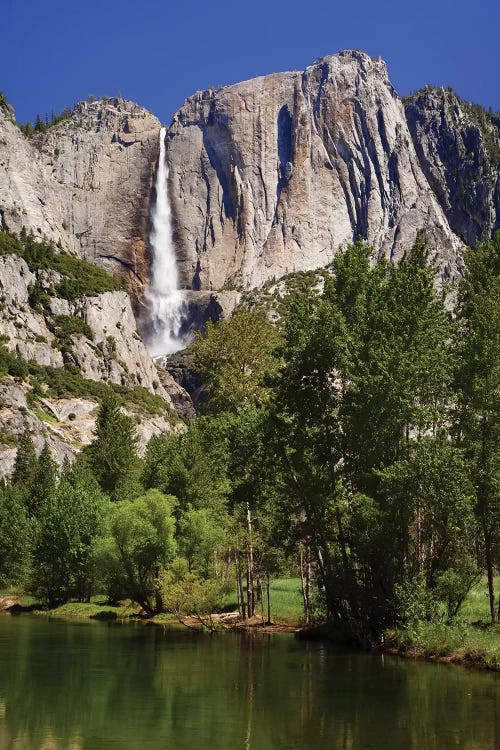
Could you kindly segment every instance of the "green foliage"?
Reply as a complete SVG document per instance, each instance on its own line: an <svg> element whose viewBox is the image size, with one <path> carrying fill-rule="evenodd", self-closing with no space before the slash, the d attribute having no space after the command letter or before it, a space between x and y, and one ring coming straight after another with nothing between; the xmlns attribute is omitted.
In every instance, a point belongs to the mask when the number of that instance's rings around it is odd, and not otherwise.
<svg viewBox="0 0 500 750"><path fill-rule="evenodd" d="M114 500L130 495L130 483L133 479L137 461L136 445L137 441L133 420L121 412L119 399L112 393L108 393L101 403L96 422L95 438L91 444L86 450L90 466L102 489Z"/></svg>
<svg viewBox="0 0 500 750"><path fill-rule="evenodd" d="M94 340L94 333L86 321L78 317L70 315L55 315L51 323L51 329L55 336L55 345L62 351L72 350L72 336L84 336L91 340Z"/></svg>
<svg viewBox="0 0 500 750"><path fill-rule="evenodd" d="M6 446L17 446L18 440L17 436L4 428L0 428L0 444Z"/></svg>
<svg viewBox="0 0 500 750"><path fill-rule="evenodd" d="M41 285L37 280L28 286L28 300L30 307L38 311L43 311L46 306L47 306L50 299L49 295L44 292Z"/></svg>
<svg viewBox="0 0 500 750"><path fill-rule="evenodd" d="M463 565L458 569L452 567L442 571L437 577L435 593L438 600L444 603L446 610L446 618L448 622L453 621L457 616L467 596L473 585L479 579L478 570L472 559L465 556L459 561Z"/></svg>
<svg viewBox="0 0 500 750"><path fill-rule="evenodd" d="M93 552L96 541L103 529L106 499L89 475L81 474L73 477L73 481L64 476L57 488L40 510L32 555L33 560L30 587L31 592L50 607L63 603L73 596L81 600L89 598L93 585Z"/></svg>
<svg viewBox="0 0 500 750"><path fill-rule="evenodd" d="M19 240L16 235L5 230L0 230L0 255L6 255L11 254L22 255L24 249L22 244Z"/></svg>
<svg viewBox="0 0 500 750"><path fill-rule="evenodd" d="M0 484L0 586L15 585L22 585L25 581L30 562L30 547L31 539L29 519L26 510L23 494L19 487L7 487Z"/></svg>
<svg viewBox="0 0 500 750"><path fill-rule="evenodd" d="M180 518L177 535L180 554L185 558L190 572L196 571L207 578L213 570L217 555L224 556L227 531L227 523L220 513L214 513L213 509L207 508L194 509L189 505Z"/></svg>
<svg viewBox="0 0 500 750"><path fill-rule="evenodd" d="M230 490L230 482L227 475L228 461L225 419L211 419L201 417L189 425L186 431L151 437L146 452L142 480L146 488L155 488L177 497L181 509L185 509L190 505L196 509L210 508L224 515L226 500Z"/></svg>
<svg viewBox="0 0 500 750"><path fill-rule="evenodd" d="M283 367L279 374L274 419L279 476L286 489L284 500L297 514L305 513L307 532L321 555L318 571L330 615L342 621L361 639L377 631L395 616L396 606L394 587L399 581L409 548L408 534L415 521L416 504L408 507L409 465L402 469L402 501L389 502L378 472L409 459L414 439L445 424L453 362L450 352L451 324L442 298L434 289L434 270L427 265L426 246L419 240L398 266L384 263L370 266L370 250L359 242L337 255L333 265L333 279L326 281L323 294L300 293L292 303L284 330Z"/></svg>
<svg viewBox="0 0 500 750"><path fill-rule="evenodd" d="M382 492L392 527L391 533L398 539L397 566L406 566L406 575L423 576L429 589L434 589L448 570L455 569L457 576L463 560L468 560L473 551L465 546L465 541L474 529L472 490L462 452L448 442L446 435L442 434L435 437L427 437L410 444L409 457L396 462L378 473L382 481ZM474 566L470 586L477 572Z"/></svg>
<svg viewBox="0 0 500 750"><path fill-rule="evenodd" d="M278 368L275 352L279 339L276 329L261 315L240 308L231 318L215 324L208 322L204 336L199 334L191 346L194 357L194 366L208 386L210 394L209 406L212 411L235 411L244 410L258 398L264 398L266 391L265 380Z"/></svg>
<svg viewBox="0 0 500 750"><path fill-rule="evenodd" d="M500 310L500 231L493 238L480 244L475 250L469 250L466 255L464 277L459 286L457 309L458 322L455 345L459 364L456 375L457 409L455 413L457 438L464 449L469 462L475 494L475 510L481 529L485 563L489 581L490 611L492 622L497 619L494 590L494 568L500 565Z"/></svg>
<svg viewBox="0 0 500 750"><path fill-rule="evenodd" d="M32 483L36 472L37 462L37 458L33 441L30 431L27 427L20 437L12 476L12 485L23 485L28 488Z"/></svg>
<svg viewBox="0 0 500 750"><path fill-rule="evenodd" d="M57 466L52 457L49 446L46 442L38 458L31 482L29 486L29 493L27 499L27 504L28 510L31 516L39 517L42 510L50 500L56 489L57 479Z"/></svg>
<svg viewBox="0 0 500 750"><path fill-rule="evenodd" d="M23 379L27 377L28 373L28 367L26 363L19 354L17 350L13 352L7 349L7 347L0 343L0 375L8 374L14 377Z"/></svg>
<svg viewBox="0 0 500 750"><path fill-rule="evenodd" d="M158 581L163 607L165 611L174 615L177 619L181 620L186 617L194 618L201 624L212 630L216 628L211 615L221 609L225 592L223 583L219 580L215 579L204 578L195 573L189 571L183 560L177 560L170 571L161 571Z"/></svg>
<svg viewBox="0 0 500 750"><path fill-rule="evenodd" d="M143 462L136 456L134 422L121 411L124 404L145 413L168 413L168 406L147 391L87 381L73 365L60 370L27 363L0 343L0 371L31 379L31 406L44 393L53 397L82 396L101 401L94 441L59 481L47 447L36 460L28 433L21 438L11 505L13 516L32 525L23 559L31 563L33 589L48 602L64 601L68 596L88 597L96 587L115 602L129 596L149 615L164 610L214 626L210 619L231 579L235 582L241 614L267 612L266 591L277 599L270 611L278 613L281 599L271 578L300 571L301 583L281 594L294 600L295 612L302 596L306 616L328 617L337 630L365 644L378 638L387 627L399 627L400 642L419 643L459 631L478 574L487 571L491 618L496 618L495 573L500 563L499 427L500 234L466 255L463 281L459 284L455 320L446 307L421 237L398 265L384 261L374 264L371 250L360 241L338 253L328 273L299 275L284 294L278 333L260 312L239 311L232 319L212 326L193 345L196 364L210 390L209 414L192 421L185 429L151 438ZM84 331L81 320L63 317L53 320L61 344ZM10 555L11 563L0 569L5 581L23 577L21 560ZM32 263L44 264L45 250L31 247ZM0 548L6 537L0 516ZM8 249L17 240L5 238Z"/></svg>
<svg viewBox="0 0 500 750"><path fill-rule="evenodd" d="M111 510L110 521L110 536L112 541L107 544L106 554L110 559L113 572L118 575L121 586L125 594L140 605L149 616L161 610L161 599L158 595L157 581L161 568L166 568L175 557L176 545L174 537L175 523L173 512L175 505L175 498L164 495L157 490L149 490L146 494L134 500L128 500L115 504Z"/></svg>

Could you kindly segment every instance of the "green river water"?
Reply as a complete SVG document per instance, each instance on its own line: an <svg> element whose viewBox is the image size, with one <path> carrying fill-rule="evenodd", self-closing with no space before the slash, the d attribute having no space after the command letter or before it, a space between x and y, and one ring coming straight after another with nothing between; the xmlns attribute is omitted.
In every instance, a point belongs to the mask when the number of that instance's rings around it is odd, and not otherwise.
<svg viewBox="0 0 500 750"><path fill-rule="evenodd" d="M52 621L36 616L0 617L0 750L100 750L104 748L127 750L411 750L500 750L500 678L492 674L470 672L456 667L419 663L378 655L337 653L326 645L300 642L290 636L253 636L226 633L212 636L152 627L73 621Z"/></svg>

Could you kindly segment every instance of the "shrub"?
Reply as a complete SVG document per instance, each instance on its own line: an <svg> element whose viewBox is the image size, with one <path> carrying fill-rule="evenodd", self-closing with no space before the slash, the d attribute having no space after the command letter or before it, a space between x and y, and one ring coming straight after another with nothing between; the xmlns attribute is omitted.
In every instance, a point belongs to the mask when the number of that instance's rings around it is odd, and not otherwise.
<svg viewBox="0 0 500 750"><path fill-rule="evenodd" d="M51 242L37 242L32 234L28 234L23 230L18 240L14 234L4 231L0 231L0 254L15 254L23 257L32 272L42 269L49 270L54 270L60 273L63 277L55 289L55 294L59 297L70 300L83 296L95 296L110 291L117 291L124 288L123 283L112 276L104 270L84 260L63 252L57 252L55 247Z"/></svg>
<svg viewBox="0 0 500 750"><path fill-rule="evenodd" d="M56 338L56 344L62 349L69 349L71 346L71 336L85 336L92 341L95 335L89 325L81 318L69 315L56 315L51 326Z"/></svg>

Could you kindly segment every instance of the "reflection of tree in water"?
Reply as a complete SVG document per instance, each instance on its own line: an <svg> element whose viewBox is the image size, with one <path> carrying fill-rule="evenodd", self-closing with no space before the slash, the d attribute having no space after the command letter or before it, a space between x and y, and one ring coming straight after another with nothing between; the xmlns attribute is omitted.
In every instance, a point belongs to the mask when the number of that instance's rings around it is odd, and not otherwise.
<svg viewBox="0 0 500 750"><path fill-rule="evenodd" d="M372 747L386 750L439 748L443 750L472 747L479 749L497 747L494 712L500 698L500 682L491 676L449 668L363 655L337 655L316 644L302 644L288 637L217 635L213 637L153 628L50 622L22 618L0 622L0 747L4 750L99 750L115 746L125 750L212 747L222 750L254 750L306 748L341 750Z"/></svg>

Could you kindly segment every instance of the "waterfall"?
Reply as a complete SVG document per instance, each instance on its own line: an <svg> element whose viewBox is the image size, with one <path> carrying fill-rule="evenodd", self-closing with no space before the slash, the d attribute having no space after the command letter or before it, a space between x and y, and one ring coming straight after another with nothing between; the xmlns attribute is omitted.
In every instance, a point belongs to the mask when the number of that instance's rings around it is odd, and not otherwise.
<svg viewBox="0 0 500 750"><path fill-rule="evenodd" d="M182 348L185 344L181 332L185 304L183 294L178 288L178 280L175 250L172 238L171 213L168 192L168 170L165 157L165 128L160 129L160 149L156 183L156 202L152 210L151 219L152 227L150 235L150 242L152 250L152 269L151 282L146 294L151 310L151 330L148 346L150 353L153 357L172 353Z"/></svg>

